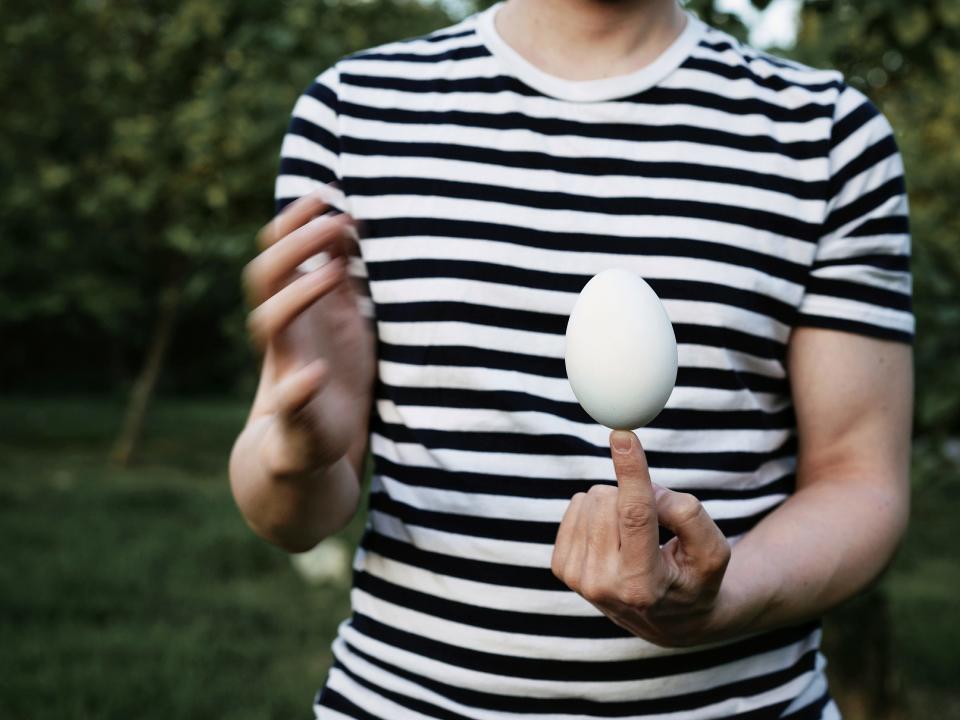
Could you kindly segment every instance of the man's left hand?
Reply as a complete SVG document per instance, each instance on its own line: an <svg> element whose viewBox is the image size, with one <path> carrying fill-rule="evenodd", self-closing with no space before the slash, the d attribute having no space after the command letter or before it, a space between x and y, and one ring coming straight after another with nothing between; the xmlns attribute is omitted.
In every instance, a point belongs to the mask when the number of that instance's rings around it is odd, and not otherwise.
<svg viewBox="0 0 960 720"><path fill-rule="evenodd" d="M644 452L634 433L616 430L611 433L611 450L619 487L595 485L588 492L575 494L561 522L552 558L552 571L557 577L607 615L614 622L634 634L662 646L688 646L710 641L723 633L720 588L732 552L725 537L695 496L652 485ZM676 535L661 548L658 529L661 524Z"/></svg>

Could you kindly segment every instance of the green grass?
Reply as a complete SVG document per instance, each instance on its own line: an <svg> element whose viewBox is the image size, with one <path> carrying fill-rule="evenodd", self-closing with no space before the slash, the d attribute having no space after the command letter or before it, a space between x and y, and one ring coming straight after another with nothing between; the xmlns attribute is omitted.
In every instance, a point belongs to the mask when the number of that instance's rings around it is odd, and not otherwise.
<svg viewBox="0 0 960 720"><path fill-rule="evenodd" d="M329 646L337 625L349 612L346 586L310 587L294 572L287 555L256 538L244 525L231 499L225 471L229 449L248 409L245 400L160 401L151 416L139 465L127 470L110 467L105 460L122 412L122 404L108 399L0 399L0 690L0 716L3 720L170 718L310 718L312 696L322 683L330 661ZM884 581L894 688L904 718L959 718L960 615L954 593L960 586L953 518L960 507L956 468L924 455L919 463L911 531L897 561ZM831 665L836 670L871 653L875 626L856 627L865 614L863 602L836 614L826 632L842 645ZM352 543L358 538L362 517L343 535Z"/></svg>
<svg viewBox="0 0 960 720"><path fill-rule="evenodd" d="M349 611L345 586L309 588L292 569L288 556L255 537L244 525L229 494L225 467L229 448L247 410L241 403L161 403L152 417L140 466L127 471L109 467L104 461L122 408L109 402L17 400L0 403L0 547L5 548L0 573L0 716L8 720L48 718L309 718L312 695L322 683L330 660L329 644L336 625Z"/></svg>

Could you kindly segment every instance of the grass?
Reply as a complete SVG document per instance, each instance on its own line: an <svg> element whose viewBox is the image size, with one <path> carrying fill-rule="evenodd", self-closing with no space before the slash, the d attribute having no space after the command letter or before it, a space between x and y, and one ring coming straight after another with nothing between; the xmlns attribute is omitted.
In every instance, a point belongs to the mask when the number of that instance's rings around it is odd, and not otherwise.
<svg viewBox="0 0 960 720"><path fill-rule="evenodd" d="M243 420L245 408L235 403L162 403L152 417L141 466L126 471L104 464L120 407L109 402L18 400L0 405L0 547L5 548L0 574L0 717L8 719L71 718L309 718L311 698L323 681L330 659L328 647L337 623L350 612L344 586L308 588L292 569L288 556L256 538L243 523L230 498L225 469L230 443Z"/></svg>
<svg viewBox="0 0 960 720"><path fill-rule="evenodd" d="M244 525L230 497L225 469L229 448L245 417L246 403L226 400L163 400L152 413L138 467L117 469L104 462L123 407L110 399L0 399L0 601L0 718L7 720L150 718L310 718L312 696L322 683L330 661L329 646L337 624L349 614L346 585L305 585L285 554L256 538ZM925 455L919 463L911 533L883 586L892 683L901 718L960 718L960 691L957 687L960 623L954 592L960 585L952 519L960 505L956 471ZM875 652L877 624L860 626L871 596L835 615L827 631L837 649L834 677L848 677L841 670ZM854 719L856 688L838 687ZM363 519L359 517L343 536L354 544ZM869 677L844 682L871 683Z"/></svg>

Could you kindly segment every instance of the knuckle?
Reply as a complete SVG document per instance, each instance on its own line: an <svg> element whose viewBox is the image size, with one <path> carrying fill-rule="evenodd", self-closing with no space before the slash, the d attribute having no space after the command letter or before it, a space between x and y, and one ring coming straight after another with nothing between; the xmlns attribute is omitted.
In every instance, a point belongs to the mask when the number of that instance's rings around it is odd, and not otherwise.
<svg viewBox="0 0 960 720"><path fill-rule="evenodd" d="M629 607L643 610L651 607L657 602L657 598L650 588L637 583L626 583L619 588L617 595L617 600L624 605Z"/></svg>
<svg viewBox="0 0 960 720"><path fill-rule="evenodd" d="M722 544L719 544L717 550L711 554L706 563L705 572L710 575L716 575L724 573L731 557L731 548L725 540Z"/></svg>
<svg viewBox="0 0 960 720"><path fill-rule="evenodd" d="M623 528L629 531L645 531L657 526L657 520L656 507L651 503L642 501L632 501L628 502L621 502L619 506L620 521Z"/></svg>
<svg viewBox="0 0 960 720"><path fill-rule="evenodd" d="M588 490L587 495L596 500L604 500L617 495L617 490L612 486L604 484L594 484Z"/></svg>
<svg viewBox="0 0 960 720"><path fill-rule="evenodd" d="M608 584L601 579L596 577L587 577L582 581L580 593L583 597L592 603L599 605L610 605L611 601L615 600L615 596Z"/></svg>
<svg viewBox="0 0 960 720"><path fill-rule="evenodd" d="M674 495L671 501L671 510L677 523L684 524L697 518L702 510L702 506L699 500L694 495L687 493L679 493Z"/></svg>

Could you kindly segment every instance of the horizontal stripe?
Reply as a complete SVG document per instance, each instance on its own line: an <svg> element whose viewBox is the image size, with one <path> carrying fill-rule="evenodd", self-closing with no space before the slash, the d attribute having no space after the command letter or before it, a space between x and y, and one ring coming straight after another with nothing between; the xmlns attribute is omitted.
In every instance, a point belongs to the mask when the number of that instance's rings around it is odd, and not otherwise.
<svg viewBox="0 0 960 720"><path fill-rule="evenodd" d="M571 715L593 717L620 717L684 711L736 697L743 698L773 689L813 669L816 657L816 650L808 651L791 666L779 671L751 677L745 680L679 696L659 697L646 700L613 702L600 702L573 697L565 698L542 698L486 693L458 687L407 670L366 653L354 646L348 645L350 653L394 676L400 677L463 705L496 711L529 714ZM344 664L340 661L340 667L349 672Z"/></svg>
<svg viewBox="0 0 960 720"><path fill-rule="evenodd" d="M742 267L750 267L794 283L802 283L806 273L805 266L792 262L777 255L774 247L767 253L709 241L691 239L639 236L624 238L595 233L552 232L505 224L448 218L393 217L367 220L364 225L367 232L366 241L370 243L381 242L383 238L413 238L423 236L458 238L477 240L503 241L522 246L548 249L572 253L607 253L617 255L658 256L707 259Z"/></svg>
<svg viewBox="0 0 960 720"><path fill-rule="evenodd" d="M559 527L559 522L549 522L488 517L436 511L417 507L401 502L382 492L371 492L368 504L369 508L391 516L408 525L414 525L444 532L511 542L554 545ZM774 509L768 508L752 515L715 520L716 526L728 537L740 535L750 530ZM659 527L660 544L666 544L674 535L664 527Z"/></svg>
<svg viewBox="0 0 960 720"><path fill-rule="evenodd" d="M518 391L473 389L444 386L404 386L379 380L376 389L376 397L389 399L398 405L442 407L481 408L511 412L542 412L585 424L595 424L578 403L561 401ZM794 427L795 419L791 407L774 413L757 410L721 410L715 411L692 409L666 408L648 424L648 428L679 430L709 430L714 429L775 430L788 429ZM656 466L655 459L649 457L650 464Z"/></svg>
<svg viewBox="0 0 960 720"><path fill-rule="evenodd" d="M823 156L826 149L826 141L807 141L781 142L770 136L747 136L722 130L702 128L681 124L639 127L634 124L600 123L578 123L557 118L536 118L517 112L494 114L450 110L418 111L401 109L371 108L341 99L340 107L342 115L353 118L374 120L387 123L433 125L456 125L473 128L485 128L502 130L523 128L545 136L560 136L569 135L649 143L679 141L734 148L753 153L770 153L797 160L810 159Z"/></svg>
<svg viewBox="0 0 960 720"><path fill-rule="evenodd" d="M568 499L578 492L586 492L595 484L615 485L607 478L545 481L521 476L507 476L485 473L416 466L393 462L380 453L373 453L373 471L375 475L386 475L408 485L453 490L469 493L536 498ZM717 500L744 500L792 492L796 481L792 474L787 474L768 483L751 488L741 489L731 489L704 487L684 487L683 491L694 495L703 502Z"/></svg>
<svg viewBox="0 0 960 720"><path fill-rule="evenodd" d="M803 241L815 241L820 230L816 224L774 213L737 206L690 200L672 200L664 198L626 197L585 197L568 193L524 190L472 183L410 177L387 177L369 178L352 176L343 178L343 184L350 194L364 196L379 196L417 194L512 204L533 208L631 216L660 215L705 219L772 232Z"/></svg>
<svg viewBox="0 0 960 720"><path fill-rule="evenodd" d="M828 187L826 182L807 181L746 168L727 168L688 162L645 161L611 157L570 157L550 155L543 152L474 147L437 142L400 142L347 135L341 138L342 151L346 154L403 158L433 158L459 160L532 170L553 170L577 175L683 179L770 190L804 200L826 200Z"/></svg>
<svg viewBox="0 0 960 720"><path fill-rule="evenodd" d="M419 637L360 614L354 614L350 624L356 631L385 643L454 665L486 672L534 679L609 682L621 680L635 680L653 677L662 677L689 672L730 662L753 653L762 652L799 641L817 628L817 624L802 625L751 637L718 647L652 658L622 661L554 661L547 659L526 659L473 650Z"/></svg>

